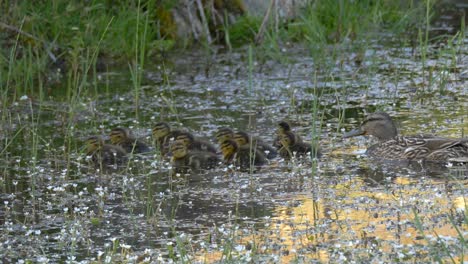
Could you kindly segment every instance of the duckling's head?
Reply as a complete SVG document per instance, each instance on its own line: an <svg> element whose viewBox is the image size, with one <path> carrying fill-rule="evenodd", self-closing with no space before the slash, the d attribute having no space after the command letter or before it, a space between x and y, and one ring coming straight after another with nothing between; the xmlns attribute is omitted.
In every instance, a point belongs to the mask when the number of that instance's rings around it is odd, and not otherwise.
<svg viewBox="0 0 468 264"><path fill-rule="evenodd" d="M277 134L283 134L287 132L291 131L291 127L289 123L286 121L281 121L278 123L278 127Z"/></svg>
<svg viewBox="0 0 468 264"><path fill-rule="evenodd" d="M234 133L232 129L225 127L219 128L215 135L216 138L219 144L226 140L231 139L234 137Z"/></svg>
<svg viewBox="0 0 468 264"><path fill-rule="evenodd" d="M181 141L187 146L188 146L193 143L195 139L193 135L189 132L185 131L181 131L175 138L176 141Z"/></svg>
<svg viewBox="0 0 468 264"><path fill-rule="evenodd" d="M248 145L250 142L250 135L243 131L239 131L235 133L234 134L234 139L240 147L241 146Z"/></svg>
<svg viewBox="0 0 468 264"><path fill-rule="evenodd" d="M282 146L286 148L292 146L296 143L296 138L294 134L291 132L290 131L283 133L280 137L280 142Z"/></svg>
<svg viewBox="0 0 468 264"><path fill-rule="evenodd" d="M153 128L152 133L154 137L154 138L158 139L166 137L171 131L171 129L168 123L164 122L160 122L156 124L155 125Z"/></svg>
<svg viewBox="0 0 468 264"><path fill-rule="evenodd" d="M99 149L104 145L104 143L103 139L99 136L92 136L88 138L87 139L85 142L87 155L88 154L90 154Z"/></svg>
<svg viewBox="0 0 468 264"><path fill-rule="evenodd" d="M229 159L238 151L239 147L235 140L229 139L224 141L221 144L221 151L225 160L227 160Z"/></svg>
<svg viewBox="0 0 468 264"><path fill-rule="evenodd" d="M176 142L175 140L171 146L171 151L174 159L178 159L183 158L187 155L187 148L184 142L180 141L177 140Z"/></svg>
<svg viewBox="0 0 468 264"><path fill-rule="evenodd" d="M110 140L112 144L119 144L121 143L130 137L130 130L123 128L118 127L111 130L110 135Z"/></svg>
<svg viewBox="0 0 468 264"><path fill-rule="evenodd" d="M361 135L371 135L377 137L381 141L385 141L389 140L393 138L397 135L397 130L395 125L392 119L387 113L383 112L374 112L376 113L369 114L362 123L359 128L348 132L343 135L343 138L346 138Z"/></svg>

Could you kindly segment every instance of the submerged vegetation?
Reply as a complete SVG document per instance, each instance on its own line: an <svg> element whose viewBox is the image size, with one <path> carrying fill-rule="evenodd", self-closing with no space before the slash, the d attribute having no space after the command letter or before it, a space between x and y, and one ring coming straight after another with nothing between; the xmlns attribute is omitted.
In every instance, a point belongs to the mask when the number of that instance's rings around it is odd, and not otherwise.
<svg viewBox="0 0 468 264"><path fill-rule="evenodd" d="M467 194L468 165L448 162L431 167L424 164L389 164L373 161L361 155L368 142L358 137L343 141L341 137L370 112L384 111L394 117L402 135L433 134L453 138L464 138L467 134L467 41L464 16L457 18L448 31L434 31L431 26L438 21L437 11L449 8L445 0L400 1L380 0L314 0L289 9L272 0L259 11L240 0L203 0L75 1L53 0L49 1L0 1L3 14L0 22L0 262L184 263L293 262L466 262ZM180 131L191 131L211 142L216 138L226 157L247 150L236 162L244 166L242 171L223 166L205 173L221 157L215 153L190 149L191 135ZM280 144L279 157L270 148L254 154L250 146ZM311 149L319 159L294 157ZM170 173L185 168L205 172L200 174ZM176 154L173 163L161 157L172 151ZM170 149L170 136L181 140ZM245 137L233 131L244 131Z"/></svg>

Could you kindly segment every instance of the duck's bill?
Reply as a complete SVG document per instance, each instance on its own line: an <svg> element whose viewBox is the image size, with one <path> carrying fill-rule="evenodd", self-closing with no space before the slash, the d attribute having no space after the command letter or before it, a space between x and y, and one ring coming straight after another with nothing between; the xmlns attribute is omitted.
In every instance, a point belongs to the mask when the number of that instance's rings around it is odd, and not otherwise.
<svg viewBox="0 0 468 264"><path fill-rule="evenodd" d="M343 138L347 138L357 136L366 134L364 133L366 132L360 129L356 129L351 131L350 131L344 134L343 133Z"/></svg>

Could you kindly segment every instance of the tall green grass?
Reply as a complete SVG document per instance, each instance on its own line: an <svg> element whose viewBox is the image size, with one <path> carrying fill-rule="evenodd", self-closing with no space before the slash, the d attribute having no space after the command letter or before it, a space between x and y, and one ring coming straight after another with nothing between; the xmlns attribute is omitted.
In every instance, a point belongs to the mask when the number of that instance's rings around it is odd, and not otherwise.
<svg viewBox="0 0 468 264"><path fill-rule="evenodd" d="M76 80L77 75L87 74L83 71L95 71L98 63L105 57L120 61L132 60L137 52L145 54L158 46L154 41L158 40L157 27L148 27L148 15L142 15L142 7L128 2L121 2L93 1L92 3L72 1L55 0L51 1L17 1L8 6L4 22L10 34L17 34L16 42L12 42L11 37L5 36L4 49L11 51L2 53L0 59L7 61L8 67L2 67L0 82L2 86L2 92L15 95L21 93L36 94L38 87L42 87L42 83L58 68L62 70L61 74L65 75L71 72ZM19 87L20 91L14 91L12 87ZM135 31L139 37L135 40ZM99 51L92 54L88 51ZM70 99L69 93L65 99ZM27 91L25 87L30 87Z"/></svg>
<svg viewBox="0 0 468 264"><path fill-rule="evenodd" d="M74 68L90 60L90 54L86 51L99 50L97 58L88 69L95 70L102 58L109 58L125 63L129 62L135 89L141 81L141 70L137 66L141 66L148 55L153 56L159 51L173 48L175 42L166 38L175 36L175 32L165 32L170 29L177 30L177 26L164 29L161 23L176 5L170 1L112 2L101 0L86 2L53 0L51 1L17 1L5 6L4 24L9 26L8 32L16 36L16 41L8 35L1 36L6 40L4 46L8 52L3 52L0 57L9 67L2 67L0 82L9 89L2 89L2 93L9 91L8 95L14 97L18 94L35 92L40 87L44 87L44 82L51 74L51 69L59 68L66 71L71 67L76 74L81 74L87 67ZM277 59L282 61L288 58L282 48L286 42L294 41L306 43L315 59L325 58L323 52L327 44L346 42L350 40L365 40L377 35L386 29L396 33L407 32L410 26L430 23L433 0L415 1L365 0L361 1L331 0L316 0L306 4L295 18L281 18L281 8L277 4L266 21L268 22L262 38L257 38L263 18L247 15L240 16L234 23L228 22L229 16L224 12L224 24L215 30L224 31L224 38L219 40L230 48L248 44L256 44L255 56ZM427 43L427 31L421 34L421 43ZM227 11L238 6L237 2L231 5L224 3ZM135 103L138 104L138 96L135 92ZM25 88L25 82L29 82L29 90ZM103 29L107 32L101 40ZM18 91L12 91L11 87L17 87ZM257 43L256 38L264 41ZM209 14L209 5L205 11ZM24 72L28 73L24 79Z"/></svg>
<svg viewBox="0 0 468 264"><path fill-rule="evenodd" d="M421 3L410 1L394 1L380 0L376 1L366 0L362 1L330 0L314 1L307 5L298 20L289 25L288 33L291 39L303 41L307 44L314 58L319 60L324 57L324 49L328 44L339 43L348 43L355 40L361 44L373 39L379 38L384 31L394 33L404 37L404 33L410 29L410 26L416 23L421 19L422 7Z"/></svg>

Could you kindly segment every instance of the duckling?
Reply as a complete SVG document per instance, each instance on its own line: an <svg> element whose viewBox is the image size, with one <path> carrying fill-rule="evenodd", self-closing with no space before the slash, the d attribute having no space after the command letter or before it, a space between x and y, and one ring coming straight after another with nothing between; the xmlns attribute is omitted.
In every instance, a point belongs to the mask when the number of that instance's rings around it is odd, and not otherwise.
<svg viewBox="0 0 468 264"><path fill-rule="evenodd" d="M291 159L293 156L298 157L303 157L307 155L312 155L315 157L320 157L321 155L318 149L314 148L311 144L304 142L296 142L297 138L293 132L288 131L283 134L280 138L280 142L282 146L279 151L281 157L287 160Z"/></svg>
<svg viewBox="0 0 468 264"><path fill-rule="evenodd" d="M140 140L133 137L131 132L130 130L126 128L122 128L118 127L119 128L114 128L110 133L110 140L113 145L117 145L121 147L128 153L136 153L134 154L147 152L151 151L147 144Z"/></svg>
<svg viewBox="0 0 468 264"><path fill-rule="evenodd" d="M182 131L177 135L176 140L178 140L183 141L186 145L188 150L199 151L206 151L211 152L216 154L216 148L210 143L206 141L199 139L195 139L195 137L191 133L186 131Z"/></svg>
<svg viewBox="0 0 468 264"><path fill-rule="evenodd" d="M303 141L301 137L292 131L290 124L286 121L280 121L278 124L277 135L275 139L274 138L273 146L279 149L283 146L282 145L280 141L281 137L288 132L293 133L295 140L296 143L302 143Z"/></svg>
<svg viewBox="0 0 468 264"><path fill-rule="evenodd" d="M122 147L114 145L109 144L105 144L103 140L100 136L92 136L87 139L85 143L86 145L86 155L91 157L91 162L97 167L103 168L103 166L120 165L127 163L127 153Z"/></svg>
<svg viewBox="0 0 468 264"><path fill-rule="evenodd" d="M259 151L255 149L251 149L250 147L243 146L239 147L239 146L235 140L228 139L221 143L221 150L223 155L224 163L228 164L233 163L237 166L239 166L242 171L246 171L251 168L251 164L256 167L259 167L267 163L267 160L263 154Z"/></svg>
<svg viewBox="0 0 468 264"><path fill-rule="evenodd" d="M205 151L192 151L188 150L186 144L182 141L177 140L171 145L172 159L172 164L174 168L175 172L182 173L186 173L190 171L195 173L199 173L203 171L203 170L215 168L220 162L219 158L213 153Z"/></svg>
<svg viewBox="0 0 468 264"><path fill-rule="evenodd" d="M228 139L233 139L234 137L234 132L232 129L225 127L219 128L215 135L216 141L217 139L218 144L220 144L224 141Z"/></svg>
<svg viewBox="0 0 468 264"><path fill-rule="evenodd" d="M176 137L181 131L179 130L171 130L171 128L168 123L164 122L158 122L153 128L152 133L155 140L156 145L157 149L161 152L162 155L166 155L169 151L169 148L170 140Z"/></svg>
<svg viewBox="0 0 468 264"><path fill-rule="evenodd" d="M239 131L235 133L234 134L234 139L238 144L239 146L243 147L245 146L251 148L249 147L253 147L255 148L261 152L267 157L265 158L271 159L277 156L277 151L272 147L267 144L257 137L252 138L249 134L243 131Z"/></svg>

